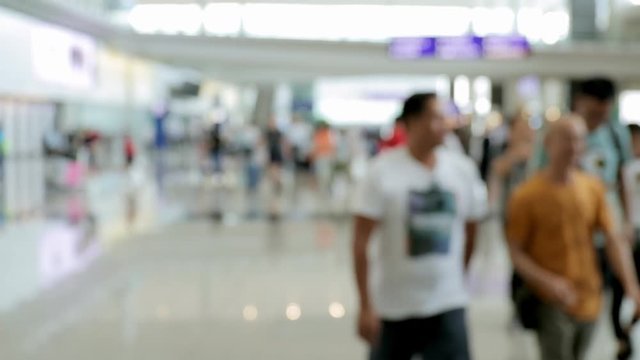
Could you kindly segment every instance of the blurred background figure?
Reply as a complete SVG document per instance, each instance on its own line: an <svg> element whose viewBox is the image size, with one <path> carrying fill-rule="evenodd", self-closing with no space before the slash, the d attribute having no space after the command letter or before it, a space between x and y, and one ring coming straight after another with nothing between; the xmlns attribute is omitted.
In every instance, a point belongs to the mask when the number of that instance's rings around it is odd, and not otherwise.
<svg viewBox="0 0 640 360"><path fill-rule="evenodd" d="M302 173L310 171L310 166L312 150L313 127L300 116L293 116L293 122L289 127L287 136L291 149L291 156L294 163L294 166L297 173Z"/></svg>
<svg viewBox="0 0 640 360"><path fill-rule="evenodd" d="M451 101L443 101L443 110L446 117L446 127L450 130L445 137L443 146L450 150L457 152L461 154L466 154L466 151L458 134L457 131L464 126L460 112L457 106Z"/></svg>
<svg viewBox="0 0 640 360"><path fill-rule="evenodd" d="M391 132L388 137L384 137L379 141L378 151L382 152L388 149L392 149L406 144L407 138L405 126L402 119L398 117L394 123Z"/></svg>
<svg viewBox="0 0 640 360"><path fill-rule="evenodd" d="M242 129L241 142L242 151L245 163L245 182L247 191L251 194L255 194L259 189L265 164L267 161L266 143L259 128L252 124L248 124Z"/></svg>
<svg viewBox="0 0 640 360"><path fill-rule="evenodd" d="M500 155L493 160L491 167L489 178L489 193L491 203L495 206L494 210L501 214L505 211L505 207L508 197L517 186L526 179L528 162L532 154L535 140L535 133L529 124L528 114L521 110L512 120L508 125L508 141L503 147Z"/></svg>
<svg viewBox="0 0 640 360"><path fill-rule="evenodd" d="M320 196L325 196L330 193L330 187L336 152L336 138L329 124L325 122L320 122L317 126L313 139L313 158L314 174L319 192Z"/></svg>
<svg viewBox="0 0 640 360"><path fill-rule="evenodd" d="M507 206L511 195L517 187L527 179L528 164L532 153L535 140L535 132L530 128L528 114L524 111L519 111L508 125L508 140L499 156L493 160L488 178L489 202L493 219L498 226L500 233L506 224ZM520 276L514 271L511 277L511 298L516 309L517 303L516 299L524 283ZM513 318L520 325L518 316Z"/></svg>
<svg viewBox="0 0 640 360"><path fill-rule="evenodd" d="M282 172L285 160L285 149L286 143L282 132L279 128L275 119L271 119L268 124L264 137L265 137L269 156L268 159L268 171L271 184L276 193L280 193L283 188L283 176Z"/></svg>
<svg viewBox="0 0 640 360"><path fill-rule="evenodd" d="M223 127L222 123L215 123L210 129L208 135L208 150L210 158L212 169L212 173L218 175L222 175L224 172L224 160L225 142L223 134Z"/></svg>
<svg viewBox="0 0 640 360"><path fill-rule="evenodd" d="M136 155L136 147L133 139L131 135L127 134L124 138L124 147L125 163L127 168L130 168L134 163Z"/></svg>
<svg viewBox="0 0 640 360"><path fill-rule="evenodd" d="M624 187L628 201L627 206L627 210L632 228L631 243L630 241L636 271L640 271L640 125L636 124L629 124L628 128L631 138L631 147L633 155L633 159L628 162L624 168L623 173L623 177ZM623 313L622 309L624 300L620 291L614 292L614 306L619 306L619 308L614 308L612 312L620 325L617 330L616 336L619 342L618 358L623 360L632 358L633 355L638 353L638 345L631 336L632 334L628 325L633 320Z"/></svg>

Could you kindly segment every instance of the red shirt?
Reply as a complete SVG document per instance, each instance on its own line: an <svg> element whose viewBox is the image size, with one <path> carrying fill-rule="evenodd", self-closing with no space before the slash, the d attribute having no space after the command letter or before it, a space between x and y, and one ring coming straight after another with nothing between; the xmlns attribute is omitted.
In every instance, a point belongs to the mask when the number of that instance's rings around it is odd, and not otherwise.
<svg viewBox="0 0 640 360"><path fill-rule="evenodd" d="M380 145L380 151L391 149L406 144L407 140L407 136L406 131L403 125L395 124L393 132L390 138L381 140Z"/></svg>

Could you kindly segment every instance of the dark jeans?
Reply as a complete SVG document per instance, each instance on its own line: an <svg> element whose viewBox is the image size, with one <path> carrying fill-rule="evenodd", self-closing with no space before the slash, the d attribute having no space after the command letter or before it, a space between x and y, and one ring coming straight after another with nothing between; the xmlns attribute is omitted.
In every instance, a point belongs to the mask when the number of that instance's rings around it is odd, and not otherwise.
<svg viewBox="0 0 640 360"><path fill-rule="evenodd" d="M458 309L427 318L418 318L401 321L383 321L381 335L378 346L371 351L370 360L411 360L413 356L418 355L424 360L471 360L469 351L467 330L464 309Z"/></svg>
<svg viewBox="0 0 640 360"><path fill-rule="evenodd" d="M625 329L622 327L620 319L620 313L621 307L625 293L622 285L616 277L612 276L611 281L611 285L613 296L612 306L611 313L611 317L614 329L615 335L618 340L625 340L627 336ZM633 251L633 257L636 268L637 271L640 264L640 249L636 246Z"/></svg>

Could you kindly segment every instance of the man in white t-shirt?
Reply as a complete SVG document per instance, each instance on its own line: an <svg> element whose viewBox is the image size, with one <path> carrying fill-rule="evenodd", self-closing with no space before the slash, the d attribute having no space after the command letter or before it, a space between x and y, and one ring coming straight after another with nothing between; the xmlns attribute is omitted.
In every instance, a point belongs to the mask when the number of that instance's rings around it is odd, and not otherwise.
<svg viewBox="0 0 640 360"><path fill-rule="evenodd" d="M407 127L408 145L385 152L374 160L358 192L355 212L354 257L360 304L358 327L359 335L372 347L371 360L408 360L417 355L429 360L470 360L464 309L467 303L464 275L466 234L473 233L471 225L483 216L487 208L486 187L480 179L476 165L466 156L442 147L447 131L440 103L434 94L416 94L407 99L404 105L402 117ZM370 253L368 247L371 239L375 246Z"/></svg>

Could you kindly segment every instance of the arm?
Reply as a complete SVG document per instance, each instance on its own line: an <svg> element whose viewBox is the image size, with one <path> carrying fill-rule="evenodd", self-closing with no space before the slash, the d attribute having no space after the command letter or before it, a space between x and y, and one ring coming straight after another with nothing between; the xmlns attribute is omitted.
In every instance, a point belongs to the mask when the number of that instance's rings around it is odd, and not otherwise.
<svg viewBox="0 0 640 360"><path fill-rule="evenodd" d="M369 296L368 275L369 266L368 265L367 250L370 239L378 223L377 221L361 216L355 216L355 225L353 239L353 256L357 286L359 298L359 303L361 308L371 308L371 304Z"/></svg>
<svg viewBox="0 0 640 360"><path fill-rule="evenodd" d="M640 299L640 289L638 285L638 280L634 263L631 254L631 249L628 243L609 230L605 232L607 240L606 245L606 252L608 260L612 267L614 272L622 284L626 294L634 299Z"/></svg>
<svg viewBox="0 0 640 360"><path fill-rule="evenodd" d="M640 296L640 290L638 286L638 281L633 260L631 256L632 252L628 241L624 241L617 233L613 224L612 215L606 199L606 189L602 184L598 190L598 224L600 229L602 229L606 237L606 241L605 248L608 260L612 267L615 274L620 281L628 295L633 297Z"/></svg>
<svg viewBox="0 0 640 360"><path fill-rule="evenodd" d="M479 223L484 220L489 212L487 186L482 180L475 165L469 157L468 162L468 168L469 172L466 176L470 182L469 192L464 196L468 198L468 208L465 215L466 220L465 227L465 242L463 263L465 271L468 271L475 247Z"/></svg>
<svg viewBox="0 0 640 360"><path fill-rule="evenodd" d="M494 163L491 168L490 173L488 177L488 197L489 203L492 209L494 209L498 206L499 202L503 195L503 190L504 173L503 169L507 166L503 163L508 159L504 159L502 155L500 158L496 159Z"/></svg>
<svg viewBox="0 0 640 360"><path fill-rule="evenodd" d="M623 222L623 226L622 233L627 243L632 246L636 240L634 219L636 218L633 200L635 193L635 182L633 179L633 175L630 171L628 163L627 165L621 166L618 176L618 194L621 202Z"/></svg>
<svg viewBox="0 0 640 360"><path fill-rule="evenodd" d="M465 271L468 271L472 256L475 249L476 237L477 233L478 223L476 222L467 222L465 228L466 237L464 259L464 265Z"/></svg>
<svg viewBox="0 0 640 360"><path fill-rule="evenodd" d="M363 216L355 215L355 222L353 248L353 254L356 279L359 299L360 309L358 320L358 330L359 336L369 344L374 344L377 340L380 326L380 322L370 300L369 283L368 271L369 267L367 255L367 250L370 239L378 223L377 221Z"/></svg>
<svg viewBox="0 0 640 360"><path fill-rule="evenodd" d="M618 181L619 185L617 191L618 189L618 195L621 201L624 222L627 226L632 223L632 211L631 206L632 202L630 201L629 192L629 185L625 180L624 170L625 166L622 166L619 171L618 176Z"/></svg>
<svg viewBox="0 0 640 360"><path fill-rule="evenodd" d="M572 306L577 300L577 294L572 284L568 281L546 270L538 265L523 251L521 247L510 241L509 248L510 254L515 270L532 289L536 289L539 292L549 293L555 303L562 307L566 308Z"/></svg>

